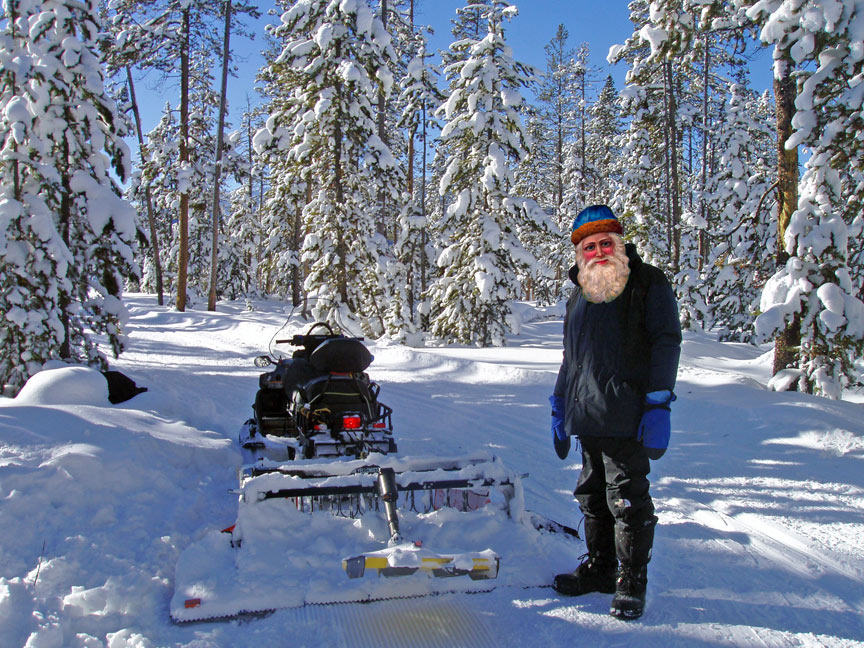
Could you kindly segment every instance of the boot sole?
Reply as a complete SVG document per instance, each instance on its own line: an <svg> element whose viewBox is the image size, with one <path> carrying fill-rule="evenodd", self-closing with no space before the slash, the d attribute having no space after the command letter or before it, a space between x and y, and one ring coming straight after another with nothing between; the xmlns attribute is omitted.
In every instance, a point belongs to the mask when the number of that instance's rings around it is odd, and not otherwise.
<svg viewBox="0 0 864 648"><path fill-rule="evenodd" d="M613 594L617 591L614 587L610 588L601 588L581 590L572 590L565 587L560 589L553 583L553 589L558 593L565 596L580 596L592 593Z"/></svg>
<svg viewBox="0 0 864 648"><path fill-rule="evenodd" d="M567 591L558 589L553 586L553 589L559 594L564 596L575 597L581 596L593 593L605 594L607 595L615 593L615 590L600 590L600 589L581 591Z"/></svg>
<svg viewBox="0 0 864 648"><path fill-rule="evenodd" d="M610 615L616 618L622 619L628 621L639 619L643 614L644 610L639 611L633 610L622 610L614 608L610 608Z"/></svg>

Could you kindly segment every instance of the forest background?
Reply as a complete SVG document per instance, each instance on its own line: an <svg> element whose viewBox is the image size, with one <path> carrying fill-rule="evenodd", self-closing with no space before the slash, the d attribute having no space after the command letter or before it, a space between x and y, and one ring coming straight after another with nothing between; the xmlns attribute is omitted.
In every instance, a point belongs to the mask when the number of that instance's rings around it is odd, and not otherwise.
<svg viewBox="0 0 864 648"><path fill-rule="evenodd" d="M573 249L566 238L573 216L589 204L609 203L645 259L663 268L674 283L684 327L715 330L722 339L775 343L774 389L798 389L834 398L861 379L864 331L862 232L864 187L864 0L632 0L616 44L606 52L570 36L564 20L545 43L520 24L515 5L501 0L460 4L427 0L279 0L272 15L254 2L192 0L4 0L0 26L0 246L1 378L6 393L13 393L54 357L106 366L106 353L123 350L124 290L152 292L181 310L204 301L214 310L220 298L281 298L353 333L405 342L497 345L520 324L510 308L514 299L553 303L565 296ZM247 71L251 34L262 55L254 80L260 96L227 101L239 64ZM511 41L515 32L545 57L532 67L514 58ZM614 12L593 11L582 21L617 30ZM763 66L772 59L774 76L754 86L750 72ZM434 8L436 34L423 21ZM602 60L624 72L617 82Z"/></svg>

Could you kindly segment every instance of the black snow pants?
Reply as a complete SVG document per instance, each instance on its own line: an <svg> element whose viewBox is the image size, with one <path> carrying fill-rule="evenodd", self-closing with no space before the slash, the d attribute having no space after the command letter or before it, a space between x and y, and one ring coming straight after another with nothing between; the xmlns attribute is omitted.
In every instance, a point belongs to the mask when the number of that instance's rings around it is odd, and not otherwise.
<svg viewBox="0 0 864 648"><path fill-rule="evenodd" d="M631 534L654 527L657 520L653 503L649 491L649 483L647 476L650 471L650 462L645 449L639 441L633 438L601 437L580 437L583 465L574 494L586 519L586 533L591 526L598 531L604 545L613 539L613 535ZM608 547L597 547L603 554Z"/></svg>

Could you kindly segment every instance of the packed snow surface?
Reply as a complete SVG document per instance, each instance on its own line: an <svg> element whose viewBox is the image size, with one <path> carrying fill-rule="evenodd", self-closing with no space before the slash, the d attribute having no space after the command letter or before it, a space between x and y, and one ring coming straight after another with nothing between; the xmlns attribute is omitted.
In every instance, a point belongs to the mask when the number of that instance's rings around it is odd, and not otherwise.
<svg viewBox="0 0 864 648"><path fill-rule="evenodd" d="M648 605L643 619L629 623L608 616L610 595L563 598L547 586L519 584L533 570L546 584L552 572L575 569L582 543L519 538L509 562L503 559L496 590L485 593L446 593L412 599L282 609L261 618L177 625L168 618L179 558L190 548L211 542L214 582L227 574L223 529L238 520L237 473L241 460L235 436L250 412L259 372L252 364L287 318L284 303L220 303L218 312L175 312L145 295L128 299L130 348L113 366L150 390L125 403L110 406L101 374L79 367L53 368L35 376L16 399L0 399L0 567L0 645L58 648L305 646L566 646L864 646L864 419L860 394L840 402L769 389L770 348L718 342L709 334L686 333L677 388L671 449L652 468L652 489L660 520L649 574ZM523 479L525 507L575 528L581 517L571 495L581 463L577 452L560 462L551 447L547 402L561 357L561 308L543 311L518 303L522 331L504 347L483 349L454 346L415 348L370 342L375 359L368 373L381 384L381 400L392 407L400 457L492 454ZM329 583L334 565L323 557L340 555L352 543L372 552L385 525L381 519L337 520L280 508L273 513L270 546L243 555L248 574L277 572L294 560L301 586L273 591L273 596L315 600L314 583ZM440 530L423 544L431 549L508 552L494 545L513 523L492 509L474 512L440 511L433 517ZM307 554L281 554L278 538L304 538ZM269 523L262 507L253 523L260 529ZM414 521L408 516L403 529L410 535ZM400 580L393 592L408 591Z"/></svg>

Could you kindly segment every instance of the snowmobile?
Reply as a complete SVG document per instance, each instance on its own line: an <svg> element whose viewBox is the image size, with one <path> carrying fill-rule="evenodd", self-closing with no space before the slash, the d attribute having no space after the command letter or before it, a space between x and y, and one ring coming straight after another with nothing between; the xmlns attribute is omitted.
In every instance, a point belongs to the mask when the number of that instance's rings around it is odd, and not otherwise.
<svg viewBox="0 0 864 648"><path fill-rule="evenodd" d="M576 561L578 532L525 509L522 478L490 453L451 457L398 457L392 436L391 409L378 401L379 388L365 373L373 358L360 339L347 337L318 322L306 334L275 342L298 347L291 358L259 357L258 366L277 366L261 376L253 410L239 437L247 460L239 471L237 520L224 530L212 530L184 550L178 561L170 615L178 623L265 614L277 609L315 604L360 602L447 592L487 591L500 584L522 587L548 585L567 553Z"/></svg>
<svg viewBox="0 0 864 648"><path fill-rule="evenodd" d="M255 364L261 368L275 364L275 369L262 374L253 407L254 417L246 421L240 432L239 443L247 454L247 461L254 461L263 457L286 460L345 456L359 458L374 452L384 454L396 452L397 447L393 438L392 409L378 400L380 388L365 372L373 358L360 337L349 337L337 332L327 323L319 322L312 325L306 334L295 335L289 339L277 339L275 344L289 344L297 348L289 358L277 358L269 354L256 357Z"/></svg>

